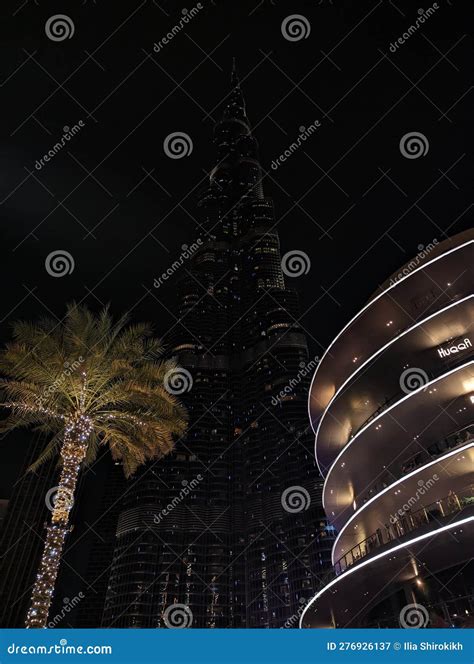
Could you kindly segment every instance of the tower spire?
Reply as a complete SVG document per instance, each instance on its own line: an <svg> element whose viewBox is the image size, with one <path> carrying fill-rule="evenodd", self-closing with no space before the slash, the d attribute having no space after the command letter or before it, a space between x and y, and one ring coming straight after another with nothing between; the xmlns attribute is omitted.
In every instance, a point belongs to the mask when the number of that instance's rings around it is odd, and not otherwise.
<svg viewBox="0 0 474 664"><path fill-rule="evenodd" d="M240 85L240 81L237 71L235 56L232 60L231 79L231 89L226 97L221 118L214 127L214 144L217 148L217 163L210 175L211 186L217 182L219 186L219 196L224 192L226 197L234 203L236 198L254 196L260 198L264 196L261 184L261 168L259 162L257 141L253 136L247 115L245 101Z"/></svg>
<svg viewBox="0 0 474 664"><path fill-rule="evenodd" d="M224 109L224 118L237 118L244 121L248 124L247 118L246 117L245 102L240 86L240 80L237 71L236 60L235 55L232 59L231 80L231 91L227 98L227 103Z"/></svg>

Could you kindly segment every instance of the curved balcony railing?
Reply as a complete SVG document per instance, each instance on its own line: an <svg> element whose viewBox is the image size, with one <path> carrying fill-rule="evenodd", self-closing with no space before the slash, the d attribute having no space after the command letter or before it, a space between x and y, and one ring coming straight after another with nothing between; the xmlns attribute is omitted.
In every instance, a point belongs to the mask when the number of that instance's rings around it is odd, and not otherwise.
<svg viewBox="0 0 474 664"><path fill-rule="evenodd" d="M425 449L421 449L415 453L405 458L390 472L386 472L375 482L371 485L370 489L359 496L356 496L356 504L360 506L398 480L402 478L409 473L421 467L443 455L474 440L474 425L469 425L455 431L444 438L438 441Z"/></svg>
<svg viewBox="0 0 474 664"><path fill-rule="evenodd" d="M366 426L379 415L382 413L398 401L408 394L402 390L400 390L391 396L386 398L384 402L362 423L350 433L349 441L353 438ZM430 382L440 377L447 371L451 371L468 362L472 357L472 355L462 355L449 363L450 364L441 365L439 371L430 370L425 372Z"/></svg>
<svg viewBox="0 0 474 664"><path fill-rule="evenodd" d="M392 515L389 522L382 528L377 529L374 533L357 544L336 561L333 568L335 577L381 546L397 540L422 526L460 511L465 507L474 503L474 490L470 487L458 493L452 492L447 496L414 512L406 511L404 515L400 517Z"/></svg>
<svg viewBox="0 0 474 664"><path fill-rule="evenodd" d="M448 452L458 447L465 445L474 439L474 425L469 425L456 431L432 445L425 450L421 450L404 460L401 465L402 474L404 475Z"/></svg>
<svg viewBox="0 0 474 664"><path fill-rule="evenodd" d="M447 300L437 298L420 311L415 312L415 317L417 321L421 322L433 314L440 312L451 303L458 303L471 295L471 291L451 291L451 287ZM360 312L358 312L336 337L332 341L327 348L313 375L311 386L315 385L315 380L322 368L324 364L328 363L329 358L333 358L337 354L333 348L336 342L343 345L344 333L350 330L369 305L373 304L377 300L375 295ZM407 324L394 328L387 328L392 332L386 342L391 340L395 341L405 332L413 327L414 317L410 316ZM361 365L372 358L375 353L369 353L358 356L362 363L356 371L349 371L353 364L348 360L348 375L341 381L343 384L356 376ZM389 286L381 292L377 296L381 296L389 290ZM320 413L315 415L312 421L316 422L319 418ZM336 389L336 394L333 400L338 394L342 385ZM380 351L380 347L385 342L381 341L378 346ZM311 388L309 403L311 409ZM458 284L452 284L456 288Z"/></svg>

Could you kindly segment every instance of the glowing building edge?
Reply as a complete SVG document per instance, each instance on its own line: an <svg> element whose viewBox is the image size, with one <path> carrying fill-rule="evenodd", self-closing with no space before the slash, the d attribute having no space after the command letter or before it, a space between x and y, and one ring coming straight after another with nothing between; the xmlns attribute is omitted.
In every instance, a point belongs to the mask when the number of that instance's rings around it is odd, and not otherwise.
<svg viewBox="0 0 474 664"><path fill-rule="evenodd" d="M339 533L332 550L333 571L323 582L322 587L305 609L300 621L300 627L397 627L401 608L410 603L426 604L433 620L451 626L459 615L474 616L473 599L466 590L473 583L474 503L474 355L471 339L474 317L474 231L468 231L437 245L435 251L413 271L380 290L334 339L314 372L308 408L315 435L315 457L320 469L329 469L324 484L324 508ZM455 578L454 599L443 595L441 585L444 574ZM456 531L459 545L450 545L449 539Z"/></svg>

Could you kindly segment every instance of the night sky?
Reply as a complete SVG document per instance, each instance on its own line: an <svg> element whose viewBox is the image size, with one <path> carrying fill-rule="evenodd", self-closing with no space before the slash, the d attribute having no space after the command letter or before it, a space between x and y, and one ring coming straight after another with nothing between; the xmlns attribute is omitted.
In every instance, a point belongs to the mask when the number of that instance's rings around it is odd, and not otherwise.
<svg viewBox="0 0 474 664"><path fill-rule="evenodd" d="M468 2L439 0L438 8L394 53L389 48L431 4L395 1L230 2L203 1L192 19L157 54L153 47L196 5L149 0L139 2L4 0L0 9L3 32L1 62L2 127L0 200L3 243L2 261L1 342L9 338L11 320L63 315L66 301L85 301L93 309L110 302L114 313L130 310L134 320L152 320L159 336L173 325L173 279L157 291L152 282L180 256L182 246L200 237L194 220L196 200L215 159L211 143L212 129L230 87L230 68L235 55L249 116L260 145L265 194L274 198L282 251L305 251L312 264L307 274L290 280L301 296L302 320L313 354L320 354L343 325L356 313L379 284L425 246L472 226L472 37L466 33L474 14ZM0 441L5 450L0 478L0 497L7 497L18 474L28 435L14 435ZM192 153L181 159L169 159L162 143L173 132L185 132L193 143ZM70 38L54 42L44 31L49 17L66 12L75 29ZM48 254L66 250L74 259L74 271L62 277L52 277L44 267ZM426 154L412 160L401 154L400 139L410 132L423 134ZM84 125L65 147L39 170L34 164L79 120ZM316 119L322 125L277 170L270 166ZM293 13L304 17L306 36L293 42L282 35L282 22Z"/></svg>

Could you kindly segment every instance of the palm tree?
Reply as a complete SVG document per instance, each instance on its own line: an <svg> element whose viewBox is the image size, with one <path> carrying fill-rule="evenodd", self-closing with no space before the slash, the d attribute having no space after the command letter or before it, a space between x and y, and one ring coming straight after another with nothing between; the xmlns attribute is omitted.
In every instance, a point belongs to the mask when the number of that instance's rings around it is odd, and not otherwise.
<svg viewBox="0 0 474 664"><path fill-rule="evenodd" d="M107 307L97 316L85 307L72 304L68 306L65 318L60 322L50 319L41 319L36 323L18 322L13 325L13 339L0 354L0 387L3 397L1 406L9 410L8 416L0 425L0 430L4 432L20 427L33 427L49 437L41 454L29 470L33 470L59 452L61 471L50 523L47 527L44 549L32 593L31 603L26 620L26 627L46 627L65 539L70 529L70 513L81 465L93 463L101 447L108 446L113 459L121 463L126 477L130 477L145 461L161 458L172 450L177 436L183 435L186 429L186 412L176 397L176 378L181 372L173 360L162 360L163 348L159 340L154 338L149 323L129 325L127 315L114 322Z"/></svg>

